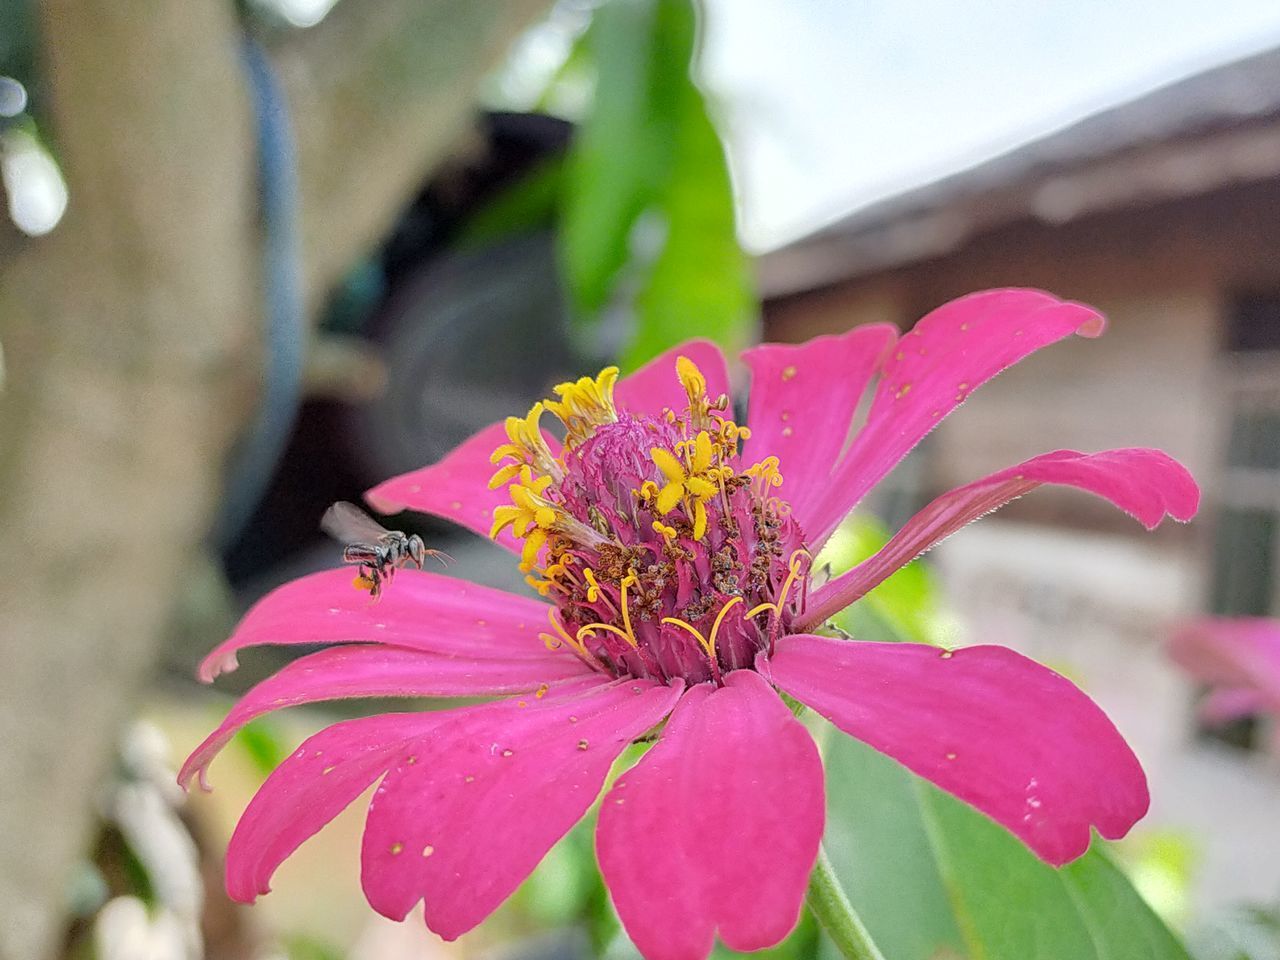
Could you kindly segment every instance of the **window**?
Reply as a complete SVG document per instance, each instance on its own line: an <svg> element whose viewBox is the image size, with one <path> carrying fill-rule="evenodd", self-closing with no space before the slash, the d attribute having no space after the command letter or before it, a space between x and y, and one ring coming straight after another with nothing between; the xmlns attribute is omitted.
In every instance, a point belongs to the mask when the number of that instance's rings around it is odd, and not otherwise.
<svg viewBox="0 0 1280 960"><path fill-rule="evenodd" d="M1226 429L1225 462L1218 488L1210 601L1212 613L1236 616L1280 616L1280 294L1269 296L1250 294L1236 298L1228 311L1223 374L1226 402ZM1221 739L1243 746L1253 746L1257 740L1257 724L1246 720L1221 732Z"/></svg>

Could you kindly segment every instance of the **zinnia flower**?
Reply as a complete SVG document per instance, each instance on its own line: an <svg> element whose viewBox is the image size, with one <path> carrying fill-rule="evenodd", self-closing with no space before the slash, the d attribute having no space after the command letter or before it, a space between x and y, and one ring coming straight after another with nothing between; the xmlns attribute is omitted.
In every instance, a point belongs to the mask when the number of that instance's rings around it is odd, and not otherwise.
<svg viewBox="0 0 1280 960"><path fill-rule="evenodd" d="M1194 678L1208 685L1210 689L1200 704L1200 716L1210 724L1222 724L1254 714L1280 715L1280 620L1260 617L1203 617L1179 624L1170 638L1169 651L1172 658Z"/></svg>
<svg viewBox="0 0 1280 960"><path fill-rule="evenodd" d="M247 720L283 706L339 697L510 695L508 699L436 712L396 713L337 723L308 740L271 775L248 806L229 844L226 882L232 898L251 902L293 850L375 782L361 851L363 891L376 911L399 920L422 900L428 927L449 940L475 927L501 903L596 800L612 765L629 744L647 738L657 742L602 798L596 839L600 867L626 931L649 960L706 957L717 934L731 949L754 950L780 942L797 920L824 827L824 774L814 741L780 696L781 691L998 821L1049 863L1062 864L1086 851L1093 827L1108 839L1123 836L1149 806L1144 774L1129 747L1099 708L1068 680L1006 648L985 645L949 650L918 644L849 641L822 634L828 619L959 527L1046 482L1074 486L1104 497L1151 528L1167 514L1184 521L1195 513L1199 490L1184 468L1158 450L1047 453L937 497L870 559L824 584L811 559L862 497L975 388L1017 360L1072 333L1096 337L1104 322L1091 308L1030 290L998 290L961 298L932 312L903 337L890 325L871 325L797 346L765 344L744 354L752 379L746 427L733 422L725 360L710 342L690 341L621 381L614 368L556 388L557 397L475 435L433 466L389 480L367 495L383 511L407 508L449 518L512 549L542 600L496 591L433 573L403 570L378 604L353 589L339 569L304 577L266 596L203 665L205 680L234 665L236 650L261 643L334 645L296 660L250 691L184 765L186 783ZM878 377L864 426L847 442L859 400ZM541 430L547 412L564 424L563 444Z"/></svg>

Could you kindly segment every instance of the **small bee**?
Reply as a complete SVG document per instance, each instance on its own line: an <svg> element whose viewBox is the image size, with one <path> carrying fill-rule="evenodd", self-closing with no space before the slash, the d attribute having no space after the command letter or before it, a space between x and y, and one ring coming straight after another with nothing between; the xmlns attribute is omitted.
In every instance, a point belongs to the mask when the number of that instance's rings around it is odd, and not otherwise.
<svg viewBox="0 0 1280 960"><path fill-rule="evenodd" d="M367 591L375 601L397 570L412 562L420 570L427 556L437 557L443 564L449 557L441 551L426 548L420 536L386 529L354 504L340 500L328 508L320 522L321 529L344 545L343 562L358 565L358 573L353 583L356 588Z"/></svg>

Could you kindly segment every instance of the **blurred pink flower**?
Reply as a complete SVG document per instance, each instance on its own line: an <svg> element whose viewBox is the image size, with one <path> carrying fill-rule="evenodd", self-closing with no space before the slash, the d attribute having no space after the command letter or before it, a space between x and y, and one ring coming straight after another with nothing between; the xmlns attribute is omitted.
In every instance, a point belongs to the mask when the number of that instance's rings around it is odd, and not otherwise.
<svg viewBox="0 0 1280 960"><path fill-rule="evenodd" d="M1183 467L1159 451L1051 452L942 495L919 512L877 555L823 585L810 581L811 558L852 508L944 417L999 370L1070 334L1099 335L1104 321L1093 309L1030 290L997 290L961 298L930 313L902 338L891 325L871 325L797 346L763 345L743 355L753 377L747 429L731 421L725 360L713 344L691 341L615 384L616 369L557 388L558 398L480 432L435 465L389 480L367 495L380 510L412 509L449 518L510 548L546 602L406 569L377 605L350 588L342 570L307 576L268 595L205 663L203 678L234 666L237 649L260 644L327 643L335 646L300 658L251 690L184 765L187 783L244 722L283 706L339 697L512 695L509 699L436 712L391 714L338 723L306 741L265 783L240 820L227 852L228 891L243 902L265 892L279 863L375 781L361 855L363 888L376 911L400 920L421 900L429 928L450 939L472 929L502 902L598 797L611 766L628 744L648 736L658 742L603 798L597 834L599 864L628 934L647 958L704 958L718 934L730 948L752 951L780 941L796 922L824 827L823 773L815 744L779 696L779 689L1005 826L1050 864L1063 864L1087 850L1091 827L1110 839L1124 834L1149 806L1145 777L1129 747L1098 707L1068 680L1004 647L977 646L951 651L910 643L851 642L817 634L828 618L959 527L1044 483L1072 485L1106 498L1147 525L1195 514L1199 490ZM876 377L867 422L846 445L855 409ZM560 417L568 432L563 445L540 431L544 411Z"/></svg>
<svg viewBox="0 0 1280 960"><path fill-rule="evenodd" d="M1208 724L1221 724L1253 714L1264 713L1280 715L1280 620L1257 617L1203 617L1180 624L1171 636L1169 646L1170 656L1194 678L1208 685L1211 689L1200 705L1201 716Z"/></svg>

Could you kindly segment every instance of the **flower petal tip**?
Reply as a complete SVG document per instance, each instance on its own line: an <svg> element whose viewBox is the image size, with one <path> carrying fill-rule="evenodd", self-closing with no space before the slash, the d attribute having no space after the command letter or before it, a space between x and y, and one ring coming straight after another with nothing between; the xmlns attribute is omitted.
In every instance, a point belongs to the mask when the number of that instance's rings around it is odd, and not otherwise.
<svg viewBox="0 0 1280 960"><path fill-rule="evenodd" d="M207 684L213 683L217 677L225 673L231 673L238 669L239 663L235 651L224 652L216 650L203 660L198 669L197 675L200 682Z"/></svg>
<svg viewBox="0 0 1280 960"><path fill-rule="evenodd" d="M1063 304L1063 308L1079 312L1080 316L1080 322L1075 331L1077 336L1092 339L1099 337L1106 331L1107 321L1104 315L1089 305L1072 301Z"/></svg>

